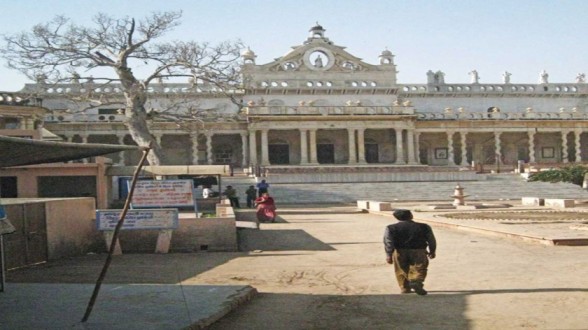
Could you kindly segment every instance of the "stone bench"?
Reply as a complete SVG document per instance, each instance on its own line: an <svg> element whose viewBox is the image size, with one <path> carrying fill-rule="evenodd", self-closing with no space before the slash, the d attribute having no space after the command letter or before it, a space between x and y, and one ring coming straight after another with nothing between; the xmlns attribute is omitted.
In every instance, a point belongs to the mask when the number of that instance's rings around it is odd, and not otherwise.
<svg viewBox="0 0 588 330"><path fill-rule="evenodd" d="M575 200L571 199L545 199L545 206L547 207L562 208L573 208L575 205Z"/></svg>
<svg viewBox="0 0 588 330"><path fill-rule="evenodd" d="M372 211L392 211L392 208L391 203L387 202L382 202L370 201L369 204L369 210Z"/></svg>
<svg viewBox="0 0 588 330"><path fill-rule="evenodd" d="M358 200L357 203L357 208L361 210L369 210L369 201L362 200Z"/></svg>
<svg viewBox="0 0 588 330"><path fill-rule="evenodd" d="M545 204L545 199L541 198L533 197L522 197L521 202L522 205L525 206L544 206Z"/></svg>

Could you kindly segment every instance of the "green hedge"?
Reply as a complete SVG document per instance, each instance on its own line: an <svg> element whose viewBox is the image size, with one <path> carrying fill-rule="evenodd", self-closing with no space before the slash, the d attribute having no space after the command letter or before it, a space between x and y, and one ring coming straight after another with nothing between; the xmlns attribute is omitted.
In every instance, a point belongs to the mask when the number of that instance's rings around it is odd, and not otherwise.
<svg viewBox="0 0 588 330"><path fill-rule="evenodd" d="M528 181L532 181L551 182L553 183L558 182L566 182L571 183L582 186L583 184L585 174L588 173L588 167L583 166L579 165L575 165L571 166L563 167L562 168L543 171L531 174Z"/></svg>

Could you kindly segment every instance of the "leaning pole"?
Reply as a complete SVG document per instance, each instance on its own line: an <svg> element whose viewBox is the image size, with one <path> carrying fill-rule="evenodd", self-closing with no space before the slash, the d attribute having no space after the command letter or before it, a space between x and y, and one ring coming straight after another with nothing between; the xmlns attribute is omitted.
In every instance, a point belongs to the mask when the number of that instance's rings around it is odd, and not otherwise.
<svg viewBox="0 0 588 330"><path fill-rule="evenodd" d="M120 230L124 222L125 217L128 211L133 195L137 179L146 160L148 154L151 148L145 148L141 159L133 175L130 189L123 208L113 234L112 240L110 243L109 251L105 262L101 272L97 280L93 293L86 309L86 311L82 319L82 323L87 321L90 315L98 295L101 286L111 262Z"/></svg>

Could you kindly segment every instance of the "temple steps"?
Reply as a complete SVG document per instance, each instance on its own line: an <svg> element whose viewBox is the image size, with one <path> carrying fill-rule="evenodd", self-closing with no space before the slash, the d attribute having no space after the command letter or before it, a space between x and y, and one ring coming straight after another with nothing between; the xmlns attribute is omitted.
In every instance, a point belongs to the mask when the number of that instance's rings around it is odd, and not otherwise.
<svg viewBox="0 0 588 330"><path fill-rule="evenodd" d="M449 181L423 182L381 182L359 183L293 183L277 184L267 180L270 184L270 193L278 203L287 204L340 203L354 203L358 200L401 201L453 201L452 196L457 182ZM503 200L519 200L523 197L554 198L576 199L577 200L588 199L588 193L578 185L567 183L528 182L518 174L484 174L487 180L458 182L464 188L466 201ZM245 200L245 191L249 185L255 185L254 178L243 176L223 177L222 182L223 187L229 184L236 188L243 204Z"/></svg>

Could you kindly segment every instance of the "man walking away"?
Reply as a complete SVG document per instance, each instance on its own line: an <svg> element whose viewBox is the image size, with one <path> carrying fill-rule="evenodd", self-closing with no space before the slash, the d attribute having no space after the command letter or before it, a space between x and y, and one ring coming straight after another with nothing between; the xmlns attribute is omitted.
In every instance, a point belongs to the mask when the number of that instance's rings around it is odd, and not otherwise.
<svg viewBox="0 0 588 330"><path fill-rule="evenodd" d="M410 293L414 290L418 295L426 295L427 291L424 288L424 282L427 275L427 271L429 260L435 258L436 246L436 241L432 230L429 225L412 221L413 217L411 211L403 209L398 209L393 212L394 217L400 221L386 227L384 238L384 244L386 255L386 263L394 265L395 275L402 293Z"/></svg>

